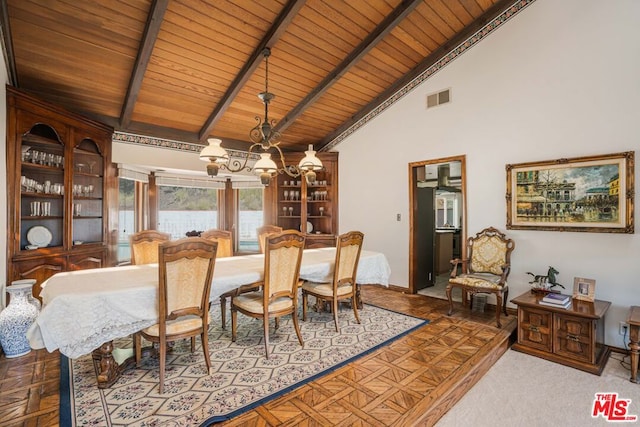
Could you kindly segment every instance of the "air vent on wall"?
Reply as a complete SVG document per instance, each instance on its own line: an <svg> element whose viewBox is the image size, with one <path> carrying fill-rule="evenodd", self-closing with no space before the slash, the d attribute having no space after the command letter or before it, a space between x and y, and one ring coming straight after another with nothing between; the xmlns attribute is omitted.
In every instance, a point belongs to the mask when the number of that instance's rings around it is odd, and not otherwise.
<svg viewBox="0 0 640 427"><path fill-rule="evenodd" d="M442 91L435 93L427 95L427 106L426 104L427 109L443 104L450 102L450 88Z"/></svg>

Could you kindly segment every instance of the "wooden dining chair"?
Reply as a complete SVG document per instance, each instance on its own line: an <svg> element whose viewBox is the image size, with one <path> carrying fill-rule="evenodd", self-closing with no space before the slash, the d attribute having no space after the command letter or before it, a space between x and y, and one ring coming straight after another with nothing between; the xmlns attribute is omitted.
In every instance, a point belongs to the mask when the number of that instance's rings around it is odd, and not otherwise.
<svg viewBox="0 0 640 427"><path fill-rule="evenodd" d="M144 230L139 232L131 234L129 238L131 251L131 264L136 265L158 263L158 248L160 244L171 240L171 234L162 232L155 230Z"/></svg>
<svg viewBox="0 0 640 427"><path fill-rule="evenodd" d="M269 234L278 233L283 231L282 227L277 226L273 225L264 225L264 226L257 228L257 232L259 247L261 253L265 253L265 239Z"/></svg>
<svg viewBox="0 0 640 427"><path fill-rule="evenodd" d="M162 243L159 247L158 323L142 330L134 335L134 344L136 361L139 365L142 356L141 345L141 337L153 343L158 343L159 369L159 393L163 393L167 343L186 338L191 338L191 352L195 352L195 337L200 335L205 361L209 372L211 368L211 363L208 347L209 299L217 249L217 242L198 237L181 239L176 241Z"/></svg>
<svg viewBox="0 0 640 427"><path fill-rule="evenodd" d="M339 301L343 300L350 299L356 321L360 323L357 306L356 295L356 277L361 250L363 242L364 234L358 231L352 231L341 235L337 237L336 255L334 265L333 279L331 283L321 283L305 282L302 286L303 321L306 321L308 298L309 294L317 298L316 299L330 302L333 313L336 331L339 332L338 311Z"/></svg>
<svg viewBox="0 0 640 427"><path fill-rule="evenodd" d="M254 318L262 318L263 322L264 338L266 358L269 359L269 319L272 317L276 319L291 313L295 329L300 345L304 345L298 322L297 307L300 268L305 241L305 236L300 232L293 230L288 230L281 233L266 236L265 244L264 281L246 286L250 287L260 286L259 290L243 292L241 287L240 292L231 298L232 330L232 341L236 342L237 330L237 313L240 312Z"/></svg>
<svg viewBox="0 0 640 427"><path fill-rule="evenodd" d="M200 236L207 239L218 242L217 258L220 258L233 256L232 234L231 231L215 229L211 229L202 232Z"/></svg>

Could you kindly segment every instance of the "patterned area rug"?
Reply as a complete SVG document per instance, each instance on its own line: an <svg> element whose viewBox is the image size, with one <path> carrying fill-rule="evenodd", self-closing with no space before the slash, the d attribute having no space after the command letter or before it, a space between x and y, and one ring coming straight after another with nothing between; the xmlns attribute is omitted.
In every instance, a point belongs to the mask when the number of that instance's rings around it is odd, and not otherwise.
<svg viewBox="0 0 640 427"><path fill-rule="evenodd" d="M190 426L207 425L231 418L293 389L374 350L429 322L369 305L359 312L361 324L356 324L351 308L341 308L339 316L341 331L336 334L332 314L309 311L307 322L299 321L305 345L300 348L290 316L281 318L279 329L274 332L273 323L270 332L271 355L269 360L265 359L262 322L238 313L238 340L231 343L230 323L225 331L221 327L219 306L212 309L209 345L213 373L208 376L200 345L192 355L188 340L177 343L167 357L164 394L158 395L158 361L156 357L145 358L142 367L130 369L109 389L97 389L94 363L89 355L72 361L62 356L61 367L61 400L60 425L125 426Z"/></svg>

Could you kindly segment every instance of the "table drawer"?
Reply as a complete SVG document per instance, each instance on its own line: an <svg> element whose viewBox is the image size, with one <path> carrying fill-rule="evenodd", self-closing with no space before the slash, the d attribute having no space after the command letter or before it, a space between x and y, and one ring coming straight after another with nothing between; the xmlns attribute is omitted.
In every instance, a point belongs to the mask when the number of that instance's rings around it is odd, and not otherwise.
<svg viewBox="0 0 640 427"><path fill-rule="evenodd" d="M552 313L545 311L528 308L519 307L518 312L518 343L530 347L549 352L553 352L552 330L553 320Z"/></svg>

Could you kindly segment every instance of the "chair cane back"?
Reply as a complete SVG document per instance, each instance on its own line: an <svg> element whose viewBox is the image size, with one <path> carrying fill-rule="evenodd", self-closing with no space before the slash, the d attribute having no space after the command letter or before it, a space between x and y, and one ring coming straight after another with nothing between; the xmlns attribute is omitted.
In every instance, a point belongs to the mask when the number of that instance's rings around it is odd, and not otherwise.
<svg viewBox="0 0 640 427"><path fill-rule="evenodd" d="M261 253L265 253L265 241L266 237L270 234L276 233L280 233L283 231L282 227L271 225L265 225L258 228L257 231L258 240L259 244L259 248Z"/></svg>
<svg viewBox="0 0 640 427"><path fill-rule="evenodd" d="M155 230L146 230L131 234L129 238L131 251L131 264L136 265L158 263L158 248L160 244L171 240L171 234L166 233Z"/></svg>
<svg viewBox="0 0 640 427"><path fill-rule="evenodd" d="M217 256L218 258L229 257L233 256L232 234L231 231L215 229L210 229L202 232L200 236L207 239L215 241L218 243Z"/></svg>

